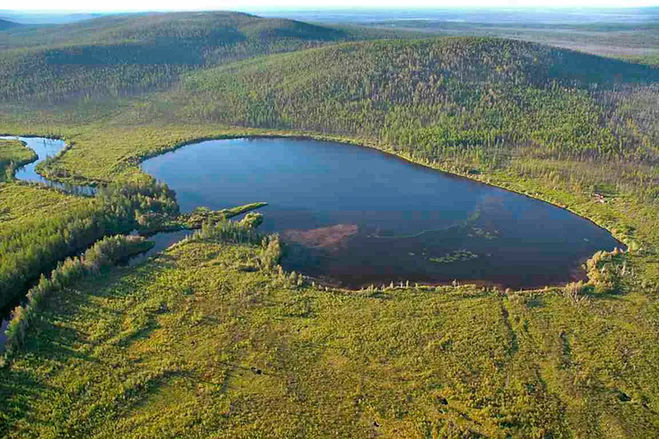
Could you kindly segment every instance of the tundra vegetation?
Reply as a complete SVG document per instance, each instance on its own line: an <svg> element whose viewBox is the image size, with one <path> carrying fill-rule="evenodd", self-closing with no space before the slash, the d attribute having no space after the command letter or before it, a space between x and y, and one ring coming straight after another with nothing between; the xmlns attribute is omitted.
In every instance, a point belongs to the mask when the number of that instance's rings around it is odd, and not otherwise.
<svg viewBox="0 0 659 439"><path fill-rule="evenodd" d="M299 436L480 437L653 437L659 435L659 306L659 215L659 107L658 70L649 66L526 42L474 37L364 41L377 37L406 36L382 31L334 28L227 13L111 17L52 28L13 27L0 32L0 133L57 135L72 147L38 170L59 181L82 181L107 187L91 199L13 181L6 168L31 158L13 141L0 145L4 182L0 183L0 297L5 302L36 284L37 307L21 307L10 335L14 341L0 376L0 435L19 437L51 436ZM139 171L138 161L198 139L248 135L305 136L338 140L382 149L416 162L547 200L606 226L629 250L595 254L585 265L588 281L531 291L503 291L474 285L377 287L352 292L320 286L277 266L283 250L278 239L258 234L259 214L249 214L239 223L227 222L224 215L200 210L189 219L202 227L197 234L142 265L86 270L87 255L56 265L107 235L181 224L174 194Z"/></svg>
<svg viewBox="0 0 659 439"><path fill-rule="evenodd" d="M638 286L613 293L583 294L577 303L557 288L509 293L473 286L391 287L349 291L319 288L294 275L276 268L278 240L261 236L239 224L224 223L205 227L194 237L182 242L145 265L102 271L43 299L41 318L33 320L21 347L1 376L0 393L11 409L3 411L5 425L24 436L214 436L322 436L367 437L376 434L395 437L455 436L637 436L656 431L657 381L652 379L656 357L654 315L650 292Z"/></svg>
<svg viewBox="0 0 659 439"><path fill-rule="evenodd" d="M132 236L116 235L116 236L104 238L96 243L79 257L67 258L54 269L47 278L42 275L37 285L28 291L25 305L16 306L6 332L6 337L3 362L10 358L21 346L30 323L39 316L43 302L48 296L61 292L71 284L87 276L98 274L102 269L106 269L136 253L143 251L152 244L138 236Z"/></svg>
<svg viewBox="0 0 659 439"><path fill-rule="evenodd" d="M0 177L1 181L8 181L12 179L16 168L35 160L37 157L35 153L31 149L27 148L20 142L16 140L6 140L0 139Z"/></svg>
<svg viewBox="0 0 659 439"><path fill-rule="evenodd" d="M2 208L2 227L0 231L0 303L3 307L12 301L44 273L54 268L58 261L82 251L104 236L120 233L127 233L134 229L142 227L154 227L153 224L178 213L178 207L167 188L151 180L124 182L102 189L97 197L90 199L69 195L39 186L14 183L5 183L0 189L0 197Z"/></svg>

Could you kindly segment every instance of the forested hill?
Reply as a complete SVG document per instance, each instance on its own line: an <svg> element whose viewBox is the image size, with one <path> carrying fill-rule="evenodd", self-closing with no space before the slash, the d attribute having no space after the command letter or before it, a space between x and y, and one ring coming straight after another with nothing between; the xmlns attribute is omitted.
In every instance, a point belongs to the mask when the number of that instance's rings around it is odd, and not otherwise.
<svg viewBox="0 0 659 439"><path fill-rule="evenodd" d="M257 55L308 48L331 42L359 38L345 31L282 19L268 19L242 13L226 12L199 12L193 13L141 14L110 16L70 24L53 26L26 26L0 33L0 97L0 101L56 101L72 97L78 98L128 94L165 86L175 81L180 73L205 66L212 66Z"/></svg>
<svg viewBox="0 0 659 439"><path fill-rule="evenodd" d="M212 46L259 37L265 39L276 37L282 38L286 37L307 40L331 41L345 38L345 32L327 27L313 25L293 20L266 18L240 12L209 11L201 12L146 13L134 14L119 14L90 19L64 25L50 25L28 26L0 36L0 48L15 48L39 46L61 46L99 44L112 45L122 43L148 44L162 40L177 40L181 42Z"/></svg>
<svg viewBox="0 0 659 439"><path fill-rule="evenodd" d="M453 148L505 145L541 145L544 150L559 150L581 154L630 154L656 157L657 133L651 122L657 120L657 110L651 103L656 100L659 71L644 66L542 45L502 39L446 37L432 40L378 41L341 44L305 51L250 60L223 67L200 71L186 77L177 98L181 104L178 117L268 128L291 128L352 136L365 136L389 144L413 148L417 154L435 158ZM641 89L649 105L638 99L631 106L624 103Z"/></svg>
<svg viewBox="0 0 659 439"><path fill-rule="evenodd" d="M0 19L0 31L7 29L14 28L20 26L18 23L16 23L6 20Z"/></svg>

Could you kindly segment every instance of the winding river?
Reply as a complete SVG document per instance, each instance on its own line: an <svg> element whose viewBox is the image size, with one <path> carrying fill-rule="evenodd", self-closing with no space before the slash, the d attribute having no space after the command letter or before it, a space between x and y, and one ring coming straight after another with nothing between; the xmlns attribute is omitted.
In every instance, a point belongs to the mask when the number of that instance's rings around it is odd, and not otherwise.
<svg viewBox="0 0 659 439"><path fill-rule="evenodd" d="M16 139L21 141L28 147L35 151L38 159L18 168L15 173L15 179L22 181L43 184L66 192L82 196L93 196L97 190L92 186L66 184L50 180L37 173L36 168L38 164L49 158L56 156L66 148L65 142L57 139L38 137L0 136L0 139ZM148 237L156 244L146 252L133 256L126 262L130 265L134 265L167 248L192 232L188 230L164 232ZM12 303L0 309L0 345L5 342L5 331L10 319L12 310L25 298L19 297Z"/></svg>
<svg viewBox="0 0 659 439"><path fill-rule="evenodd" d="M265 200L263 232L278 232L288 247L282 263L285 269L298 271L329 283L352 288L396 282L445 283L453 281L485 283L514 288L540 287L585 278L581 264L597 250L609 250L621 245L607 231L568 211L535 199L453 175L432 170L375 150L331 142L282 138L242 138L198 142L147 160L141 164L143 170L174 189L182 211L190 211L199 206L220 209ZM40 183L75 194L90 196L96 193L94 187L69 185L49 180L36 172L37 165L67 147L62 140L34 137L17 137L38 154L37 160L16 170L17 180ZM191 231L161 232L149 238L157 244L149 251L130 260L130 264L138 263L187 236ZM9 309L5 309L0 329L0 343L4 335Z"/></svg>
<svg viewBox="0 0 659 439"><path fill-rule="evenodd" d="M67 184L51 180L39 174L36 170L37 166L45 160L55 157L66 148L66 144L63 140L38 137L0 136L0 139L15 139L21 141L37 154L37 160L18 168L15 173L15 179L33 183L39 183L74 194L90 196L95 194L95 188L91 186Z"/></svg>

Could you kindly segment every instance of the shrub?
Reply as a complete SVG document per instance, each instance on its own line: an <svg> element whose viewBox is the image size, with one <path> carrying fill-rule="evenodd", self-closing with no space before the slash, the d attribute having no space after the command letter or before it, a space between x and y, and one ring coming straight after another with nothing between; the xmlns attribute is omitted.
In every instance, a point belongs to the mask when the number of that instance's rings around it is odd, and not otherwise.
<svg viewBox="0 0 659 439"><path fill-rule="evenodd" d="M620 251L616 248L613 252L600 251L594 254L586 263L587 274L590 284L594 287L594 292L602 294L613 292L619 287L621 272L620 274L619 264L621 257Z"/></svg>
<svg viewBox="0 0 659 439"><path fill-rule="evenodd" d="M282 255L282 248L279 237L278 235L270 235L263 238L262 243L262 248L259 257L260 265L264 268L269 269L273 269L278 266L280 260Z"/></svg>
<svg viewBox="0 0 659 439"><path fill-rule="evenodd" d="M95 274L104 268L111 266L133 254L143 250L145 241L143 237L117 235L100 240L80 257L66 259L53 270L49 279L42 275L37 285L28 291L26 304L15 308L12 314L12 318L6 331L7 338L5 344L5 360L9 358L20 349L23 344L26 332L32 320L40 311L44 298L67 288L74 282L87 276Z"/></svg>
<svg viewBox="0 0 659 439"><path fill-rule="evenodd" d="M248 212L245 216L240 222L240 224L249 228L255 229L263 223L263 215L257 212Z"/></svg>
<svg viewBox="0 0 659 439"><path fill-rule="evenodd" d="M584 294L588 292L589 286L581 280L577 282L573 282L566 284L563 290L564 295L575 303L579 303L585 299Z"/></svg>

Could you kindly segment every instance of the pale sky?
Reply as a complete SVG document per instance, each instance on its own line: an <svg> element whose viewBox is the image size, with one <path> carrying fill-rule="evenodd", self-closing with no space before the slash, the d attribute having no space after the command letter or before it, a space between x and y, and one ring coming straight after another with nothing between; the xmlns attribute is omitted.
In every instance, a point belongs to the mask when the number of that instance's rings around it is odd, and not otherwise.
<svg viewBox="0 0 659 439"><path fill-rule="evenodd" d="M527 8L531 7L548 8L602 7L607 8L659 6L659 0L458 0L322 0L180 0L56 0L0 0L0 9L51 11L146 11L185 10L237 10L248 11L282 9L343 9L366 8L376 9L385 8L422 8L437 9L486 7L491 8Z"/></svg>

